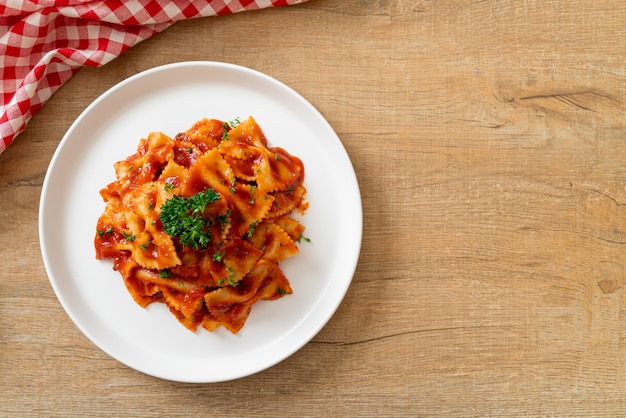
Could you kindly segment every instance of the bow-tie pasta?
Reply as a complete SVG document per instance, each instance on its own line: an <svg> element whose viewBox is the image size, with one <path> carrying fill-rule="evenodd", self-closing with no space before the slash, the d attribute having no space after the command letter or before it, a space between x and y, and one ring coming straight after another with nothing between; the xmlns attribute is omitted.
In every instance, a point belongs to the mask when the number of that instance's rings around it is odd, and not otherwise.
<svg viewBox="0 0 626 418"><path fill-rule="evenodd" d="M203 119L195 123L190 129L171 138L161 133L152 133L140 141L136 153L115 164L116 180L99 191L107 206L98 220L94 242L97 259L111 259L115 270L119 271L132 298L143 308L154 302L163 302L187 329L195 331L200 325L211 332L221 325L236 334L244 325L252 307L258 300L273 300L292 293L290 283L278 265L281 261L298 253L298 244L303 237L304 227L294 214L303 214L309 204L305 202L304 167L299 158L278 147L269 147L262 131L254 119L250 117L243 121L224 122L216 119Z"/></svg>

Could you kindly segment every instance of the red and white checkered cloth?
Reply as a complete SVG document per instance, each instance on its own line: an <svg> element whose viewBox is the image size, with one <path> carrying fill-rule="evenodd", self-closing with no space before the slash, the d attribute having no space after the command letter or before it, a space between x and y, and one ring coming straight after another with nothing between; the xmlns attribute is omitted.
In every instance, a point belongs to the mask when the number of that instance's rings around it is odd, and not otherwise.
<svg viewBox="0 0 626 418"><path fill-rule="evenodd" d="M308 0L3 0L0 4L0 76L2 81L0 116L0 153L10 145L18 134L24 130L31 117L40 109L56 90L83 66L102 66L138 43L160 32L178 20L200 17L221 15L248 10L302 3Z"/></svg>

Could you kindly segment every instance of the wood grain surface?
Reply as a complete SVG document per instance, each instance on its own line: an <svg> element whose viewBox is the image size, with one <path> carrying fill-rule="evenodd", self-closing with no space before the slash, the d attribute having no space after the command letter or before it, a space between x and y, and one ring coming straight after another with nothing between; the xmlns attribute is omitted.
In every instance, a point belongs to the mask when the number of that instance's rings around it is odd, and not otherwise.
<svg viewBox="0 0 626 418"><path fill-rule="evenodd" d="M82 69L44 107L0 158L0 416L333 416L626 416L626 2L619 0L311 0L303 5L180 22L103 67ZM40 192L48 164L65 131L85 107L112 85L142 70L163 64L191 60L213 60L240 64L266 73L294 88L318 108L338 133L354 164L363 199L364 230L361 256L351 288L332 320L310 343L281 363L256 375L225 383L200 385L175 383L149 377L120 364L92 344L72 323L52 291L41 259L37 228Z"/></svg>

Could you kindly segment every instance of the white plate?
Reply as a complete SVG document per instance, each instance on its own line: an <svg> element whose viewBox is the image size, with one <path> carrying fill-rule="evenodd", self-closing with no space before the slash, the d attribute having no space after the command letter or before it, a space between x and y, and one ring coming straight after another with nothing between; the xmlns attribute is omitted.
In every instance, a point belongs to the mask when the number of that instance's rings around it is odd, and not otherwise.
<svg viewBox="0 0 626 418"><path fill-rule="evenodd" d="M70 127L52 158L43 186L39 217L40 242L45 268L58 299L75 324L92 342L118 361L144 373L168 380L187 382L215 382L236 379L261 371L285 359L311 340L331 318L346 294L358 262L362 236L362 210L359 188L351 162L337 135L319 112L299 94L271 77L243 67L215 62L187 62L163 66L143 72L116 85L91 104ZM253 116L266 135L270 146L280 146L303 160L309 210L301 219L311 243L300 243L300 253L280 264L294 289L293 294L275 301L262 301L254 305L245 326L236 336L221 327L211 334L202 328L194 334L182 326L163 304L155 303L144 309L134 303L110 261L96 261L93 241L97 219L105 207L98 191L115 179L113 164L135 152L139 139L156 130L172 136L204 117L229 120Z"/></svg>

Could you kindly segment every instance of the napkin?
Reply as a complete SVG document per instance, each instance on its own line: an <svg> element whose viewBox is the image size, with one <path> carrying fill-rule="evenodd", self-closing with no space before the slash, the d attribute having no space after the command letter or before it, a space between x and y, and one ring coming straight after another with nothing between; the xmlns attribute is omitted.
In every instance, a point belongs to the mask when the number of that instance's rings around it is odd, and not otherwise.
<svg viewBox="0 0 626 418"><path fill-rule="evenodd" d="M87 0L4 0L0 6L0 77L2 81L0 116L0 153L4 151L25 128L29 120L62 85L83 66L100 66L109 62L136 44L162 31L178 20L200 17L221 15L249 10L303 3L308 0Z"/></svg>

